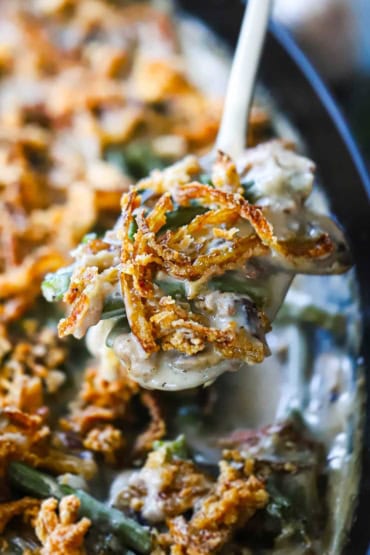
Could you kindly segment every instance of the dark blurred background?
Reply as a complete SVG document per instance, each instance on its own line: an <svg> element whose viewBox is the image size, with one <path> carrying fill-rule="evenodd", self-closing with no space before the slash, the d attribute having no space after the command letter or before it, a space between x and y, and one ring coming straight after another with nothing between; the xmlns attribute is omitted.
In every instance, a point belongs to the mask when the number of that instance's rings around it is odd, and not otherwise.
<svg viewBox="0 0 370 555"><path fill-rule="evenodd" d="M302 48L334 94L347 118L366 160L368 168L370 168L370 0L275 0L275 18L290 30Z"/></svg>
<svg viewBox="0 0 370 555"><path fill-rule="evenodd" d="M350 126L364 157L368 170L370 170L370 0L275 0L274 18L287 27L318 72L326 83L336 99ZM363 520L360 514L352 531L350 543L345 553L349 555L361 555L365 552L370 555L370 523L367 527L368 516ZM369 452L367 448L363 463L362 496L363 494L362 509L368 514L369 486Z"/></svg>
<svg viewBox="0 0 370 555"><path fill-rule="evenodd" d="M351 128L370 171L370 0L275 0L274 19L287 28L315 67L335 97ZM367 254L369 250L370 222L367 196L361 188L359 177L337 128L320 102L294 64L289 64L289 56L284 56L286 49L278 49L271 54L275 44L270 35L270 49L264 71L262 63L261 75L266 86L272 83L278 104L300 131L304 130L304 136L310 137L310 152L317 163L326 187L331 184L331 206L346 229L351 230L352 246L357 264L357 274L362 291L364 322L364 344L363 351L366 361L370 359L370 290L370 267ZM370 497L370 417L367 418L362 465L362 474L357 514L344 555L370 555L370 524L369 519ZM176 0L210 25L221 36L231 40L237 36L243 12L243 0ZM368 394L367 413L370 416L370 394ZM337 184L341 183L341 195ZM343 147L346 155L342 159Z"/></svg>
<svg viewBox="0 0 370 555"><path fill-rule="evenodd" d="M351 128L364 157L368 170L370 170L370 0L275 0L275 18L291 31L297 42L315 67L335 97ZM370 524L366 525L369 517L362 519L360 514L352 531L350 543L346 551L346 555L362 555L368 544L366 554L370 555ZM364 500L360 506L368 514L369 504L369 452L367 448L363 463L362 493Z"/></svg>

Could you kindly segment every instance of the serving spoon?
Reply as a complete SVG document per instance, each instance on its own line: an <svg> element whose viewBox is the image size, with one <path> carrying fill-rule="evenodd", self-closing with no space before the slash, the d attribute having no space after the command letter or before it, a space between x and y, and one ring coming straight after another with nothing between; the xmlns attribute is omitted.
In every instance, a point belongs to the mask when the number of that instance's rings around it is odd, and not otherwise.
<svg viewBox="0 0 370 555"><path fill-rule="evenodd" d="M221 122L214 149L211 154L212 159L218 150L225 152L235 160L240 157L245 149L249 118L249 114L252 102L258 68L270 14L272 9L273 0L249 0L246 7L236 48L227 86ZM285 297L295 274L280 271L273 283L273 290L265 307L265 311L271 322L274 319Z"/></svg>
<svg viewBox="0 0 370 555"><path fill-rule="evenodd" d="M237 45L228 82L220 128L212 151L201 159L202 166L208 168L212 165L219 150L224 151L236 161L245 153L249 111L251 106L258 67L273 1L274 0L249 0L245 10ZM246 365L244 362L230 359L214 360L207 352L196 355L171 359L168 352L155 354L156 359L155 370L152 368L151 357L143 362L142 368L136 374L131 367L130 376L144 387L153 389L176 390L187 389L209 384L223 373L232 370L237 370ZM264 311L272 323L286 296L295 274L294 267L286 271L275 268L266 285ZM344 242L340 233L325 216L316 217L323 225L323 230L329 226L332 237L339 235L338 242ZM113 348L119 357L120 351L119 338ZM307 268L305 273L312 273ZM197 364L193 364L196 357ZM94 341L93 337L90 344Z"/></svg>
<svg viewBox="0 0 370 555"><path fill-rule="evenodd" d="M256 77L268 24L269 17L272 10L273 0L249 0L246 6L228 81L219 131L212 151L204 157L202 161L205 166L210 166L216 156L217 151L221 150L236 160L242 155L246 147L246 141L250 111L255 87ZM271 322L282 304L295 274L280 271L274 280L272 291L265 307L265 311Z"/></svg>
<svg viewBox="0 0 370 555"><path fill-rule="evenodd" d="M254 91L257 72L273 0L249 0L244 13L240 32L228 81L220 127L214 146L211 152L201 159L203 167L209 167L215 159L218 150L225 152L235 160L239 158L245 149L247 132L248 118ZM156 373L150 374L143 381L139 375L131 376L144 387L155 389L175 390L192 388L212 382L220 375L234 367L231 360L223 360L213 365L208 362L209 358L205 355L204 368L193 368L191 362L192 357L184 357L184 368L173 368L163 361L157 361ZM280 278L279 274L273 296L274 300L266 311L269 317L274 316L283 301L292 279L291 274L284 273ZM114 351L119 351L119 345L114 345ZM90 346L94 341L94 336L89 340ZM243 363L236 363L235 370ZM194 355L199 359L200 355Z"/></svg>
<svg viewBox="0 0 370 555"><path fill-rule="evenodd" d="M101 353L101 349L112 349L125 365L131 377L145 388L171 390L179 390L192 388L211 383L221 374L227 371L236 370L247 364L241 360L225 358L215 349L205 349L204 352L188 356L180 356L176 350L159 351L147 357L135 335L131 333L129 325L125 322L114 320L118 315L108 311L110 316L104 315L98 325L90 327L87 337L87 344L90 351L98 357ZM213 149L209 155L201 160L202 166L207 169L216 158L217 151L221 150L238 162L245 153L248 118L258 66L273 0L249 0L243 19L239 38L232 66L225 99L224 109L219 132ZM284 299L297 269L294 263L272 256L268 262L270 270L257 285L263 295L265 312L270 322L274 320L276 314ZM236 288L235 310L247 313L248 324L254 331L255 336L262 340L264 333L253 302L238 297ZM339 238L335 241L339 246L344 244L340 231L327 217L307 212L310 219L298 223L309 226L309 232L315 232L314 227L318 225L322 230L329 231L328 235L334 238L339 233ZM303 268L303 273L333 273L328 265L325 272L317 272L317 267L313 268L308 265ZM283 218L288 218L289 210L284 212ZM301 187L296 180L295 187ZM294 185L291 195L295 194ZM222 310L227 310L227 304Z"/></svg>
<svg viewBox="0 0 370 555"><path fill-rule="evenodd" d="M252 101L255 85L256 77L270 13L272 8L273 0L249 0L245 10L237 45L228 81L220 127L212 154L219 150L223 151L233 158L237 160L244 151L247 133L248 117Z"/></svg>

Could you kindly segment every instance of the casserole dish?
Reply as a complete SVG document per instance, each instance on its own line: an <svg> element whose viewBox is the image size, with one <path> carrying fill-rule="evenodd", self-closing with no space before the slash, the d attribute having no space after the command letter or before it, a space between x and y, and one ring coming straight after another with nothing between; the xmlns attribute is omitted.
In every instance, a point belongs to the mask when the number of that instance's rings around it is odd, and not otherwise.
<svg viewBox="0 0 370 555"><path fill-rule="evenodd" d="M365 254L368 250L370 237L369 212L370 181L359 150L343 117L330 93L314 69L286 30L277 25L271 25L265 46L259 76L279 107L303 137L309 153L317 163L319 174L330 202L330 206L344 228L350 243L355 265L356 279L359 289L362 325L361 344L357 357L358 364L356 372L363 372L366 394L363 408L364 412L363 428L361 432L362 446L355 456L360 460L361 472L355 503L356 508L353 519L348 513L344 532L348 537L344 553L361 555L366 553L370 542L370 536L366 514L370 503L370 394L368 372L370 361L370 294L368 286L370 278L370 262ZM243 10L242 3L221 1L201 3L190 0L179 2L183 8L201 19L231 45L235 44Z"/></svg>
<svg viewBox="0 0 370 555"><path fill-rule="evenodd" d="M5 388L2 430L4 485L2 509L8 517L4 554L36 549L48 555L63 547L70 528L77 533L76 553L107 555L111 553L242 554L339 554L346 542L358 490L363 418L364 363L358 356L363 318L358 289L364 274L367 200L362 185L367 181L340 120L322 87L288 39L276 28L267 40L257 101L269 114L257 143L275 135L295 143L300 153L308 154L317 162L319 187L313 196L314 208L328 213L329 204L348 234L357 269L344 276L298 278L271 334L271 358L240 373L228 373L207 388L178 393L153 393L132 382L112 349L114 335L99 341L90 335L89 355L82 342L60 342L56 337L57 310L50 313L39 296L39 279L56 268L58 291L52 278L45 276L44 285L56 302L63 300L67 276L59 271L64 261L44 257L26 284L8 278L9 307L13 307L14 285L36 301L32 319L13 317L11 344L5 335ZM177 67L167 67L163 59L139 65L127 63L121 43L126 31L134 54L138 43L152 51L153 35L142 31L142 22L133 28L119 20L120 10L146 10L145 5L94 1L52 3L35 0L36 8L56 10L56 22L41 18L24 22L29 33L17 37L34 39L36 54L31 60L42 101L17 112L22 132L36 123L41 128L35 144L28 145L28 135L8 154L31 169L31 176L51 178L53 195L67 193L77 183L77 197L71 197L65 218L63 202L47 213L50 223L70 224L74 233L67 235L73 249L80 240L89 257L95 254L109 270L102 234L119 210L119 199L131 182L168 163L157 156L180 158L178 151L208 150L217 129L216 106L205 112L208 103ZM213 35L197 19L180 16L174 26L166 13L145 17L147 27L163 37L172 54L193 47L192 80L201 77L213 86L219 79L216 61L225 60L223 75L225 79L230 58L220 38L234 43L242 6L236 3L184 3L183 8L202 18L217 34ZM126 99L134 128L123 138L120 115L127 124ZM20 375L31 394L14 396L24 389L13 384L20 363ZM25 91L11 82L6 90L11 101ZM103 306L111 319L122 315L122 300L120 306ZM98 84L98 74L109 88L82 87L81 82ZM135 83L140 99L122 95ZM82 155L73 167L62 167L78 154ZM15 70L23 67L24 45ZM212 189L214 176L201 175ZM66 238L65 228L60 224L59 241ZM6 71L12 70L12 57L8 55ZM53 239L57 224L45 234ZM99 8L91 20L90 5ZM34 332L45 321L46 332ZM43 234L33 240L44 246ZM55 167L73 172L50 172ZM177 28L184 43L177 43ZM34 201L46 201L42 193ZM84 219L91 209L92 221ZM50 143L52 160L46 155ZM72 70L77 56L77 74ZM93 171L84 172L92 162Z"/></svg>

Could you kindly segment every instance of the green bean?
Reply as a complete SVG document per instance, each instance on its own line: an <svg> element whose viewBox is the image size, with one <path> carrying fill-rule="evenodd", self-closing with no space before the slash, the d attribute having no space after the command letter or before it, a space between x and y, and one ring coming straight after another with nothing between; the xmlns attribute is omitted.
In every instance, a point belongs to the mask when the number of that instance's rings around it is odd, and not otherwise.
<svg viewBox="0 0 370 555"><path fill-rule="evenodd" d="M123 173L128 174L128 169L126 163L124 151L124 147L120 145L111 145L105 149L104 157L106 161L110 164L114 166L118 169Z"/></svg>
<svg viewBox="0 0 370 555"><path fill-rule="evenodd" d="M12 462L9 466L9 478L14 487L33 495L43 498L52 496L60 500L67 495L74 494L80 501L80 505L79 514L90 519L94 525L108 529L123 541L128 546L140 553L145 554L150 552L151 548L151 541L150 532L134 520L125 516L122 512L117 509L109 507L82 490L59 484L54 478L27 465L19 462Z"/></svg>
<svg viewBox="0 0 370 555"><path fill-rule="evenodd" d="M160 233L166 230L170 229L174 229L180 227L189 223L198 215L203 214L209 210L208 208L194 205L194 206L179 207L172 211L166 212L166 224L160 229Z"/></svg>
<svg viewBox="0 0 370 555"><path fill-rule="evenodd" d="M56 272L47 274L44 279L41 285L41 289L44 297L48 302L54 302L62 300L65 293L68 290L73 270L74 269L70 266L61 269Z"/></svg>
<svg viewBox="0 0 370 555"><path fill-rule="evenodd" d="M128 235L129 239L133 242L137 231L138 230L138 226L136 220L134 219L130 222L128 230Z"/></svg>
<svg viewBox="0 0 370 555"><path fill-rule="evenodd" d="M141 205L145 205L145 202L155 195L155 191L148 189L141 189L137 191L140 196L141 204ZM134 213L134 217L129 226L128 232L128 236L131 241L133 242L136 234L138 230L138 227L137 222L135 218L135 210ZM148 213L148 209L146 207L143 213L147 214Z"/></svg>
<svg viewBox="0 0 370 555"><path fill-rule="evenodd" d="M43 295L47 301L52 302L61 301L70 284L71 278L73 271L73 267L64 268L54 273L47 274L41 286ZM112 295L107 297L104 303L101 319L105 319L117 317L125 317L126 313L122 297L119 295Z"/></svg>
<svg viewBox="0 0 370 555"><path fill-rule="evenodd" d="M171 459L175 458L180 459L185 459L189 458L189 454L186 442L185 436L182 434L173 440L158 440L153 442L153 450L157 451L160 450L165 450L166 459Z"/></svg>
<svg viewBox="0 0 370 555"><path fill-rule="evenodd" d="M244 182L243 183L242 181L241 186L243 189L243 197L251 203L255 203L257 199L257 197L253 189L255 182L252 180Z"/></svg>
<svg viewBox="0 0 370 555"><path fill-rule="evenodd" d="M208 174L204 173L202 173L199 177L199 181L203 184L205 184L213 188L214 188L214 185L212 181L210 176Z"/></svg>
<svg viewBox="0 0 370 555"><path fill-rule="evenodd" d="M135 179L140 179L148 176L149 173L154 169L162 169L171 162L157 156L149 143L144 141L137 141L127 145L112 145L106 148L105 153L105 159L111 164L115 166L125 174L128 174Z"/></svg>
<svg viewBox="0 0 370 555"><path fill-rule="evenodd" d="M346 318L344 314L331 313L312 304L304 304L304 305L286 300L282 306L278 314L277 319L280 323L294 322L298 321L302 323L312 324L327 330L337 335L342 335L345 333L346 325Z"/></svg>
<svg viewBox="0 0 370 555"><path fill-rule="evenodd" d="M91 240L97 239L97 233L93 232L91 232L84 235L81 241L82 244L86 244Z"/></svg>
<svg viewBox="0 0 370 555"><path fill-rule="evenodd" d="M209 287L224 292L232 292L247 295L258 305L262 305L266 297L266 293L263 286L258 284L251 280L234 272L227 272L224 274L214 278L209 282Z"/></svg>
<svg viewBox="0 0 370 555"><path fill-rule="evenodd" d="M106 319L118 317L126 317L126 312L124 303L121 295L111 295L106 298L104 303L103 310L101 315L101 319Z"/></svg>
<svg viewBox="0 0 370 555"><path fill-rule="evenodd" d="M169 281L157 279L155 282L166 295L173 297L177 297L186 298L186 293L184 283L179 281Z"/></svg>
<svg viewBox="0 0 370 555"><path fill-rule="evenodd" d="M162 158L157 155L150 144L146 142L137 141L126 146L125 151L125 162L129 172L134 178L139 179L147 177L150 172L155 169L163 169L168 163Z"/></svg>

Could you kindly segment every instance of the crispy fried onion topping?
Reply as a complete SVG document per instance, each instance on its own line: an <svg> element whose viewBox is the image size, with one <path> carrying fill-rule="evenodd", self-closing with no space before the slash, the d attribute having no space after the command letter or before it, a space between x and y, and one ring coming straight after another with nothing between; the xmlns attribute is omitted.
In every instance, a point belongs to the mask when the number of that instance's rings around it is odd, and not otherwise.
<svg viewBox="0 0 370 555"><path fill-rule="evenodd" d="M34 519L38 512L40 505L40 501L41 500L29 497L25 497L14 501L5 502L0 504L0 533L2 534L5 529L7 525L13 518L21 516L23 521L28 523L30 521Z"/></svg>
<svg viewBox="0 0 370 555"><path fill-rule="evenodd" d="M250 460L242 471L230 465L227 461L220 461L220 474L213 490L204 499L188 523L182 515L167 521L171 538L171 553L178 555L198 555L215 553L230 540L234 532L243 526L257 511L267 505L268 499L268 494L263 483L253 474L253 464Z"/></svg>
<svg viewBox="0 0 370 555"><path fill-rule="evenodd" d="M198 555L216 553L233 538L235 533L259 510L265 507L269 499L264 480L257 475L254 459L243 457L239 452L235 460L226 453L219 464L219 474L217 479L213 479L200 470L192 461L171 456L162 448L150 453L143 468L132 475L127 485L117 495L113 502L119 507L137 511L150 523L166 523L169 531L158 535L156 539L157 554Z"/></svg>
<svg viewBox="0 0 370 555"><path fill-rule="evenodd" d="M328 234L297 236L297 229L276 233L265 208L249 203L242 195L243 189L235 164L229 156L220 151L212 171L212 186L194 180L199 168L190 157L161 172L156 171L123 196L121 201L122 215L119 224L102 242L108 260L115 260L112 267L97 265L77 262L70 286L64 298L70 307L70 315L59 324L59 334L64 335L71 333L80 338L88 327L98 322L105 296L119 285L131 330L147 356L160 351L175 350L186 355L195 355L211 347L224 358L243 360L250 364L261 362L266 354L266 346L261 337L270 327L263 310L258 310L260 336L232 320L222 326L212 324L212 318L193 303L206 291L204 286L215 276L237 269L245 271L256 258L273 259L285 267L298 268L304 259L321 260L333 253L334 245ZM171 280L180 280L185 287L186 298L170 297L155 281L159 274ZM148 204L142 204L142 189L153 192ZM91 247L86 245L81 260L85 257L92 261ZM184 213L193 217L181 226Z"/></svg>
<svg viewBox="0 0 370 555"><path fill-rule="evenodd" d="M129 230L134 218L134 211L138 206L139 196L135 189L123 197L122 204L123 221L120 236L122 241L120 281L128 318L132 331L148 355L161 349L166 350L175 349L188 355L193 355L203 350L208 343L214 343L217 349L227 358L246 358L255 362L264 358L264 347L258 340L254 341L244 329L238 329L233 324L224 329L218 329L207 325L201 315L193 313L188 305L183 306L170 297L157 297L153 283L154 277L159 270L165 271L168 276L194 281L201 279L205 281L214 275L235 267L251 257L269 253L268 249L254 232L244 238L238 235L207 253L210 245L214 238L213 229L216 225L235 224L239 216L238 207L224 208L209 211L194 218L192 222L176 231L169 231L159 234L166 222L166 213L173 209L173 202L168 192L161 196L148 216L140 208L136 218L138 230L132 242L129 236ZM185 185L178 190L186 189L189 185ZM210 229L210 233L203 231Z"/></svg>
<svg viewBox="0 0 370 555"><path fill-rule="evenodd" d="M85 517L77 521L80 502L78 498L73 495L64 497L60 502L53 498L46 499L42 504L35 523L35 528L36 534L43 546L40 552L43 555L63 555L67 553L70 555L84 555L86 551L84 547L84 542L85 536L92 522Z"/></svg>
<svg viewBox="0 0 370 555"><path fill-rule="evenodd" d="M170 17L148 5L135 6L115 3L67 0L27 2L4 0L2 4L4 24L18 31L3 38L0 51L0 282L0 322L15 321L30 308L38 296L40 283L45 273L54 271L69 262L68 253L96 223L107 225L118 214L121 194L128 189L135 170L146 174L147 155L161 166L163 160L179 160L189 152L202 152L213 144L218 129L222 102L193 85L179 59L178 44ZM249 139L251 144L261 140L270 118L264 109L255 107L251 110ZM54 25L68 36L68 28L76 29L75 43L60 44ZM92 19L101 32L97 40L90 41ZM156 52L166 51L166 56L152 56L153 45ZM138 127L146 129L145 135L137 139ZM120 37L117 44L110 43L115 32ZM149 55L146 46L149 35L151 48Z"/></svg>
<svg viewBox="0 0 370 555"><path fill-rule="evenodd" d="M15 460L24 462L33 466L49 470L58 474L69 473L80 474L87 478L91 478L96 469L94 462L67 453L55 447L53 443L53 436L49 428L45 423L45 415L35 414L31 415L14 408L6 407L0 411L0 477L5 475L8 463Z"/></svg>
<svg viewBox="0 0 370 555"><path fill-rule="evenodd" d="M65 373L60 369L64 364L67 355L65 347L57 337L56 332L50 328L45 327L38 332L36 320L29 319L22 324L29 328L24 338L17 337L17 342L13 345L4 325L0 325L0 407L12 407L31 414L45 406L45 394L55 394L65 381Z"/></svg>
<svg viewBox="0 0 370 555"><path fill-rule="evenodd" d="M265 353L263 344L244 329L232 324L223 329L209 326L201 315L193 313L188 304L180 303L169 297L158 297L154 281L155 275L160 271L172 278L197 282L194 297L201 286L214 276L229 270L242 267L249 259L272 254L293 261L302 257L321 258L332 252L333 246L329 237L324 234L318 238L299 241L278 239L260 207L251 204L239 194L240 184L235 168L228 157L221 153L215 168L215 175L221 174L220 166L225 168L221 188L216 188L196 182L181 184L160 196L148 215L140 205L140 196L137 190L133 189L122 197L122 225L119 235L122 242L120 282L130 326L145 352L149 354L162 350L175 349L190 356L203 350L210 342L226 358L237 358L252 362L262 361ZM205 213L195 216L191 222L176 229L162 231L167 222L167 214L174 209L174 203L181 207L190 207L195 202L207 209ZM129 231L136 221L137 231L133 239Z"/></svg>
<svg viewBox="0 0 370 555"><path fill-rule="evenodd" d="M210 492L213 486L211 479L200 471L191 460L173 459L163 448L149 453L145 464L142 469L132 475L127 486L119 492L113 503L120 508L129 508L140 513L150 524L164 522L168 518L176 517L194 508L195 504Z"/></svg>
<svg viewBox="0 0 370 555"><path fill-rule="evenodd" d="M127 455L127 447L126 434L134 419L134 406L139 402L147 410L150 421L146 429L137 436L133 449L133 455L137 456L151 450L153 442L162 438L165 434L166 428L159 402L154 393L141 391L138 385L128 377L115 354L107 350L108 360L101 360L99 365L95 368L87 368L84 375L80 391L77 398L70 408L69 414L60 421L62 429L68 434L81 442L86 449L103 455L107 463L115 464L122 458L122 454ZM109 366L109 373L105 370Z"/></svg>

